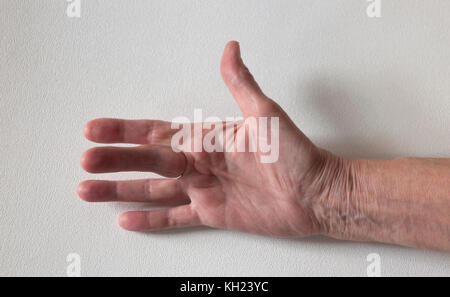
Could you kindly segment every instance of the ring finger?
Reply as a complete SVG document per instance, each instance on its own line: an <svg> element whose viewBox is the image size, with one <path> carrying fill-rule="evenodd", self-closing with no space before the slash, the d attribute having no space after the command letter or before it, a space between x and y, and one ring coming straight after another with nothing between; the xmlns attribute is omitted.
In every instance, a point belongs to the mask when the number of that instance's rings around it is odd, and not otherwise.
<svg viewBox="0 0 450 297"><path fill-rule="evenodd" d="M190 202L189 198L186 193L182 190L180 183L176 180L170 179L145 179L141 180L119 181L112 181L90 180L82 182L77 189L79 196L84 200L90 202L110 202L114 201L123 202L141 202L161 204L167 205L172 204L184 204Z"/></svg>

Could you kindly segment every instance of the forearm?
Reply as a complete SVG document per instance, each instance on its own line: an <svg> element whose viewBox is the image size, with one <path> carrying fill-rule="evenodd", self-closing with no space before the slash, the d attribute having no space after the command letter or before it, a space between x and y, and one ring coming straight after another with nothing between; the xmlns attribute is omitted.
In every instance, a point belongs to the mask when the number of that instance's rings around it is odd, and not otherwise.
<svg viewBox="0 0 450 297"><path fill-rule="evenodd" d="M334 238L362 241L373 241L397 244L406 246L450 251L450 159L422 159L405 158L392 160L357 160L345 161L341 159L337 159L328 165L334 175L333 181L320 198L321 207L316 207L315 211L321 223L323 233Z"/></svg>

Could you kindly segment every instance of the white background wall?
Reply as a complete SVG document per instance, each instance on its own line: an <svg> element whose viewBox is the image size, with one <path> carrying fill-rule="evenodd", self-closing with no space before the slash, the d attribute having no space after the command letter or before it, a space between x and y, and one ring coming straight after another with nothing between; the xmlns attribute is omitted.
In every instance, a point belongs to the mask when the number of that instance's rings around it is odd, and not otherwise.
<svg viewBox="0 0 450 297"><path fill-rule="evenodd" d="M265 92L280 103L304 131L318 144L346 157L450 156L450 17L450 2L445 0L383 0L382 19L369 19L366 14L367 0L215 1L82 0L81 19L69 19L66 15L66 0L0 0L0 275L41 275L66 276L66 255L75 252L81 256L82 275L211 276L239 276L366 275L366 256L373 251L381 255L382 275L450 275L450 258L448 254L377 244L352 243L320 238L301 240L283 240L202 228L192 230L146 234L128 233L118 228L117 217L122 211L140 209L137 205L105 204L87 204L78 198L75 191L79 182L93 177L80 169L79 156L92 145L82 137L82 128L85 122L96 117L145 118L170 120L178 116L193 117L193 108L202 108L205 116L237 116L240 112L219 77L219 60L225 43L232 39L240 40L244 58ZM102 174L96 178L125 179L150 176L146 174Z"/></svg>

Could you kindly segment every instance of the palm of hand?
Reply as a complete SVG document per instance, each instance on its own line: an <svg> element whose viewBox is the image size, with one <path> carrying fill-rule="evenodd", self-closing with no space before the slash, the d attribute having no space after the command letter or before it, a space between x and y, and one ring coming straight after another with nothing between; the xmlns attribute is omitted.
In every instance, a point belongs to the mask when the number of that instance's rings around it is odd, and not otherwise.
<svg viewBox="0 0 450 297"><path fill-rule="evenodd" d="M194 209L201 224L217 228L221 228L259 234L285 237L307 235L312 232L314 222L301 204L305 194L304 188L309 187L306 175L309 168L304 169L300 166L291 166L305 161L298 149L299 144L294 142L300 139L304 141L301 147L309 144L308 140L296 131L286 130L281 133L290 135L281 135L280 139L286 139L288 143L280 143L283 153L277 162L265 164L261 162L261 152L217 152L185 153L189 164L187 172L180 180L183 188L190 198L191 202L190 207ZM282 118L282 125L290 123ZM235 133L244 128L241 124Z"/></svg>

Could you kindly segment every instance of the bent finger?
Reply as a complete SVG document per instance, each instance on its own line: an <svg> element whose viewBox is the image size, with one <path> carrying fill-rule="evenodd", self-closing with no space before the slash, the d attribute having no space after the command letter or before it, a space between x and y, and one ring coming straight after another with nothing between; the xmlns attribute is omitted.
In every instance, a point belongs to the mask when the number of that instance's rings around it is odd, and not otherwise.
<svg viewBox="0 0 450 297"><path fill-rule="evenodd" d="M169 145L171 137L179 130L177 129L172 129L170 122L154 120L129 120L106 118L102 118L89 121L84 128L84 133L86 138L94 142L101 143L120 143L143 144L150 144Z"/></svg>
<svg viewBox="0 0 450 297"><path fill-rule="evenodd" d="M170 147L156 146L140 146L138 147L99 147L90 149L84 153L81 159L81 164L84 169L91 173L104 173L124 171L134 171L153 172L166 177L177 177L184 173L186 165L186 159L183 153L174 152Z"/></svg>
<svg viewBox="0 0 450 297"><path fill-rule="evenodd" d="M190 200L188 196L182 189L178 180L168 179L144 179L140 180L118 181L112 181L90 180L82 182L78 187L77 192L82 199L89 202L138 202L162 204L170 204L189 203Z"/></svg>
<svg viewBox="0 0 450 297"><path fill-rule="evenodd" d="M172 208L149 211L133 211L122 214L119 218L119 225L123 228L130 231L154 231L163 229L189 227L200 225L200 221L197 215L190 205L185 205Z"/></svg>

